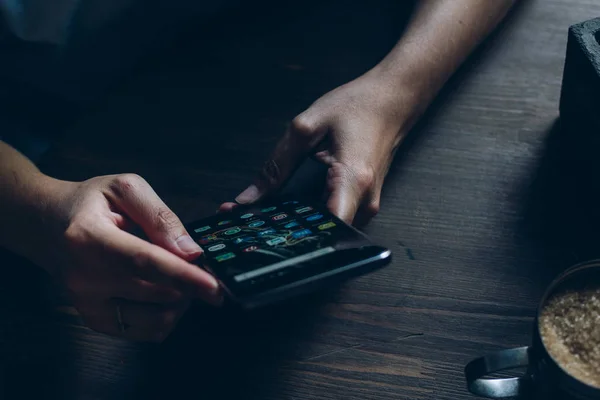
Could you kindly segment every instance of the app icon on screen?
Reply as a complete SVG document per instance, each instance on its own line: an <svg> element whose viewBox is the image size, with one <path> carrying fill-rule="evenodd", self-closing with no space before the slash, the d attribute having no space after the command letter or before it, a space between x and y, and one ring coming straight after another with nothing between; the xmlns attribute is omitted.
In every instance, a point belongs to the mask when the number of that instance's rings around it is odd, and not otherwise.
<svg viewBox="0 0 600 400"><path fill-rule="evenodd" d="M293 221L291 222L290 222L285 225L284 226L285 229L288 229L299 226L299 223L297 221Z"/></svg>
<svg viewBox="0 0 600 400"><path fill-rule="evenodd" d="M251 228L256 228L261 226L265 224L265 222L263 221L255 221L247 225Z"/></svg>
<svg viewBox="0 0 600 400"><path fill-rule="evenodd" d="M336 224L332 222L327 222L329 223L322 224L318 226L319 231L320 230L324 230L332 228L336 226Z"/></svg>
<svg viewBox="0 0 600 400"><path fill-rule="evenodd" d="M212 228L209 226L204 226L199 228L194 229L194 232L197 233L201 233L206 231Z"/></svg>
<svg viewBox="0 0 600 400"><path fill-rule="evenodd" d="M273 211L277 209L277 207L273 206L274 207L270 207L261 209L261 212L264 213L268 213Z"/></svg>
<svg viewBox="0 0 600 400"><path fill-rule="evenodd" d="M272 217L272 220L275 221L279 221L288 217L288 214L282 213L277 215L276 215Z"/></svg>
<svg viewBox="0 0 600 400"><path fill-rule="evenodd" d="M211 252L218 251L223 249L227 246L224 244L217 244L219 245L215 245L208 248L208 251Z"/></svg>
<svg viewBox="0 0 600 400"><path fill-rule="evenodd" d="M218 224L218 226L223 226L231 223L233 221L229 220L223 220L225 221L220 221Z"/></svg>
<svg viewBox="0 0 600 400"><path fill-rule="evenodd" d="M312 232L308 229L304 229L293 233L292 235L295 239L299 239L306 236L310 235Z"/></svg>
<svg viewBox="0 0 600 400"><path fill-rule="evenodd" d="M254 238L251 236L243 236L234 239L234 243L238 245L247 242L252 241Z"/></svg>
<svg viewBox="0 0 600 400"><path fill-rule="evenodd" d="M255 215L252 213L248 213L243 215L242 214L241 219L248 219L252 217L253 216Z"/></svg>
<svg viewBox="0 0 600 400"><path fill-rule="evenodd" d="M264 230L258 233L259 236L263 236L276 233L275 229L270 228L265 230Z"/></svg>
<svg viewBox="0 0 600 400"><path fill-rule="evenodd" d="M286 240L286 239L282 237L278 237L276 238L275 238L266 242L269 246L274 246L285 242Z"/></svg>
<svg viewBox="0 0 600 400"><path fill-rule="evenodd" d="M323 215L321 214L315 214L306 218L306 220L312 222L312 221L316 221L323 218Z"/></svg>
<svg viewBox="0 0 600 400"><path fill-rule="evenodd" d="M258 247L256 246L250 246L248 247L244 249L243 248L243 252L252 252L258 250Z"/></svg>
<svg viewBox="0 0 600 400"><path fill-rule="evenodd" d="M296 209L296 213L301 214L312 211L314 209L311 207L306 206L308 207L303 207Z"/></svg>
<svg viewBox="0 0 600 400"><path fill-rule="evenodd" d="M200 237L199 243L202 244L206 244L211 242L212 241L217 240L217 237L214 235L208 235L201 238Z"/></svg>
<svg viewBox="0 0 600 400"><path fill-rule="evenodd" d="M239 227L235 227L235 228L230 229L226 231L225 230L225 235L229 236L234 235L242 231L241 230Z"/></svg>
<svg viewBox="0 0 600 400"><path fill-rule="evenodd" d="M216 261L220 262L228 260L236 257L234 253L226 253L215 257Z"/></svg>

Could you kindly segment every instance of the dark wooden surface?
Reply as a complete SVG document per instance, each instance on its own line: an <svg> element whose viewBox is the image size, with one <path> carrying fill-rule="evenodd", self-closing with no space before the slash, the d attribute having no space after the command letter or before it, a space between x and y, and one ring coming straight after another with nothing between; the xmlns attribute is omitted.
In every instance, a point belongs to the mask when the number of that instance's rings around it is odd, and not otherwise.
<svg viewBox="0 0 600 400"><path fill-rule="evenodd" d="M556 120L568 26L600 14L597 0L532 0L523 2L499 31L469 62L453 80L399 154L385 186L381 213L365 231L394 251L395 259L390 267L290 306L247 317L199 308L192 310L169 340L161 346L140 345L107 338L83 327L67 303L60 299L35 268L5 252L0 259L3 267L0 336L0 361L4 398L119 399L156 398L247 399L467 399L462 369L470 359L490 351L528 344L538 298L555 273L572 264L598 255L597 173L577 157L577 146ZM401 32L402 14L399 5L381 0L340 5L335 2L309 3L300 10L288 7L227 18L197 31L193 30L149 62L73 126L43 164L46 171L62 178L83 179L100 174L136 172L144 176L185 222L212 213L218 204L244 188L290 119L325 92L361 73L383 56Z"/></svg>

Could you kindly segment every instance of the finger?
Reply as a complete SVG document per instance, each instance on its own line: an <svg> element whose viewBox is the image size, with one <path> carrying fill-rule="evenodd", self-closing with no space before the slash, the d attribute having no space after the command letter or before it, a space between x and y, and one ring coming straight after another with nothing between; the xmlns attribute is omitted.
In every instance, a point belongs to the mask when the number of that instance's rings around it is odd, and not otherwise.
<svg viewBox="0 0 600 400"><path fill-rule="evenodd" d="M97 275L92 279L79 276L70 279L69 284L69 289L72 294L77 297L94 298L104 298L111 297L122 298L133 301L160 304L170 304L182 301L189 293L166 284L156 284L136 277L132 277L130 271L126 274L124 269L118 270L111 270L105 269L105 273Z"/></svg>
<svg viewBox="0 0 600 400"><path fill-rule="evenodd" d="M166 307L161 305L137 303L119 300L95 301L78 306L79 310L87 326L96 331L113 336L131 340L149 342L162 342L168 337L187 308L187 304L182 304L175 307Z"/></svg>
<svg viewBox="0 0 600 400"><path fill-rule="evenodd" d="M327 205L331 212L347 223L352 224L359 208L362 204L370 190L373 184L373 175L366 169L351 168L341 163L336 163L328 170L327 187L330 194Z"/></svg>
<svg viewBox="0 0 600 400"><path fill-rule="evenodd" d="M230 212L234 210L235 208L239 206L238 204L230 202L225 202L227 203L223 203L219 208L217 212L220 213L226 212Z"/></svg>
<svg viewBox="0 0 600 400"><path fill-rule="evenodd" d="M222 295L218 283L214 277L197 266L182 259L162 248L113 227L94 230L92 240L101 247L101 254L107 259L114 262L120 271L127 271L144 280L154 283L167 285L178 289L185 288L190 288L193 294L213 305L220 305L222 301Z"/></svg>
<svg viewBox="0 0 600 400"><path fill-rule="evenodd" d="M133 279L122 279L115 282L111 288L110 297L120 298L140 303L169 304L177 303L183 301L186 295L182 290L178 290L167 285L153 283L137 278Z"/></svg>
<svg viewBox="0 0 600 400"><path fill-rule="evenodd" d="M323 124L319 125L316 118L304 113L294 119L282 138L276 146L269 160L265 163L261 172L255 183L250 186L236 198L236 202L240 204L249 204L254 203L271 194L280 188L293 173L303 160L319 143L325 135L327 127Z"/></svg>
<svg viewBox="0 0 600 400"><path fill-rule="evenodd" d="M143 229L145 233L152 242L187 260L192 260L201 255L202 251L200 247L190 236L179 219L166 205L147 182L137 175L127 174L115 177L109 185L108 195L118 208Z"/></svg>
<svg viewBox="0 0 600 400"><path fill-rule="evenodd" d="M366 202L365 202L360 206L356 215L354 219L353 224L358 227L363 227L367 225L379 212L380 206L380 195L381 189L377 189L377 190L366 198L370 199Z"/></svg>

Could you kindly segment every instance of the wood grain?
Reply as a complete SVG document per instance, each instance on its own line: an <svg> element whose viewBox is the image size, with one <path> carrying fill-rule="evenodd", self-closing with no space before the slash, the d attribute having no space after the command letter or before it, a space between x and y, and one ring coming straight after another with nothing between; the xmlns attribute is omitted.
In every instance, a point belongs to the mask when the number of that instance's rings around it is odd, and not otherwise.
<svg viewBox="0 0 600 400"><path fill-rule="evenodd" d="M167 398L320 399L469 399L461 370L469 360L489 351L528 344L538 298L555 273L575 262L598 256L598 189L588 183L598 179L589 165L577 162L577 147L556 121L568 26L600 14L600 4L594 0L524 0L504 25L458 73L398 155L385 186L381 213L366 230L374 239L391 248L396 256L392 266L328 292L317 294L293 305L247 316L197 307L189 313L169 340L161 346L144 346L108 338L87 330L35 268L7 253L0 260L12 272L2 279L3 320L0 326L0 361L7 400L44 394L46 398L107 399ZM290 119L325 92L360 74L384 55L401 32L402 6L382 0L365 2L314 2L300 10L280 7L253 14L228 15L222 21L188 33L169 50L148 58L142 67L74 125L44 163L44 170L62 178L83 179L100 174L136 172L144 176L186 222L212 213L220 202L230 199L248 183Z"/></svg>

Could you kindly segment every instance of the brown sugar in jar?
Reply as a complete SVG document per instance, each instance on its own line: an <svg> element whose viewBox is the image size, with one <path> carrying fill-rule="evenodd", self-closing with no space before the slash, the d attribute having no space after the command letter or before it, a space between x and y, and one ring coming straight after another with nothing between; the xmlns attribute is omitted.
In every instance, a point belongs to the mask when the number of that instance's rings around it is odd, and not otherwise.
<svg viewBox="0 0 600 400"><path fill-rule="evenodd" d="M543 344L551 356L567 373L584 383L600 389L600 284L592 286L581 287L576 290L571 289L559 292L549 298L539 317L539 329Z"/></svg>

